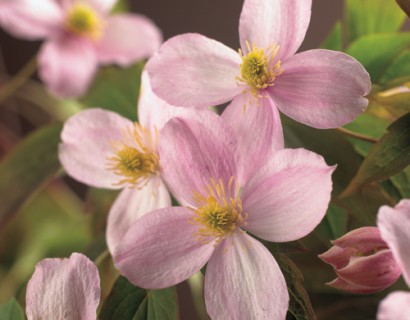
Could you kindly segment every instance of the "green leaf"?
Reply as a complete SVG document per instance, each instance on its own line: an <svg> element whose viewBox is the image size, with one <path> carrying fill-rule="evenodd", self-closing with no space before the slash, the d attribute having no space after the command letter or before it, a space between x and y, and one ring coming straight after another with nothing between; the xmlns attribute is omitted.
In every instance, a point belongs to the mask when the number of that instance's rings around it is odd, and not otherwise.
<svg viewBox="0 0 410 320"><path fill-rule="evenodd" d="M5 320L23 320L25 319L23 310L19 304L13 296L12 298L10 298L8 302L1 305L0 306L0 319Z"/></svg>
<svg viewBox="0 0 410 320"><path fill-rule="evenodd" d="M0 164L0 197L1 201L0 214L0 226L2 226L22 205L26 200L52 177L58 172L60 165L58 158L58 145L60 141L61 124L56 124L39 129L19 144Z"/></svg>
<svg viewBox="0 0 410 320"><path fill-rule="evenodd" d="M398 173L410 164L410 113L409 113L398 120L388 127L388 131L370 151L359 169L357 174L343 193L343 197L350 195L363 185L368 183L382 181Z"/></svg>
<svg viewBox="0 0 410 320"><path fill-rule="evenodd" d="M396 1L404 12L406 13L409 18L410 16L410 1L408 0L396 0Z"/></svg>
<svg viewBox="0 0 410 320"><path fill-rule="evenodd" d="M82 99L82 103L91 108L97 107L102 108L116 112L132 120L136 120L137 114L137 102L140 88L141 76L144 64L143 63L139 63L125 69L117 67L108 67L101 70L100 71L86 96Z"/></svg>
<svg viewBox="0 0 410 320"><path fill-rule="evenodd" d="M386 70L380 80L380 83L384 85L385 84L391 81L401 79L406 79L410 74L410 50L405 50L399 55L397 57Z"/></svg>
<svg viewBox="0 0 410 320"><path fill-rule="evenodd" d="M401 196L401 198L410 198L410 167L408 167L395 176L391 177L390 179L393 184L399 192Z"/></svg>
<svg viewBox="0 0 410 320"><path fill-rule="evenodd" d="M343 46L343 42L342 25L340 21L337 21L330 33L324 42L321 47L325 49L340 51L342 51Z"/></svg>
<svg viewBox="0 0 410 320"><path fill-rule="evenodd" d="M385 73L394 62L402 53L406 49L410 48L410 33L403 33L377 34L365 36L352 43L348 48L346 52L357 59L358 61L362 63L370 75L373 83L379 83Z"/></svg>
<svg viewBox="0 0 410 320"><path fill-rule="evenodd" d="M403 92L395 94L387 95L377 94L373 96L373 100L377 103L385 108L389 113L395 117L400 117L410 112L410 92Z"/></svg>
<svg viewBox="0 0 410 320"><path fill-rule="evenodd" d="M328 241L328 239L335 239L340 237L345 234L347 230L348 216L343 209L333 204L331 204L324 219L322 221L317 228L318 233Z"/></svg>
<svg viewBox="0 0 410 320"><path fill-rule="evenodd" d="M388 32L394 32L399 30L404 22L405 15L396 3L392 1L380 0L346 0L345 4L346 10L346 20L349 42L366 35L370 34Z"/></svg>
<svg viewBox="0 0 410 320"><path fill-rule="evenodd" d="M170 320L179 319L179 314L176 291L174 287L160 290L147 290L136 287L130 283L123 277L119 277L114 285L112 290L104 303L100 313L100 320Z"/></svg>

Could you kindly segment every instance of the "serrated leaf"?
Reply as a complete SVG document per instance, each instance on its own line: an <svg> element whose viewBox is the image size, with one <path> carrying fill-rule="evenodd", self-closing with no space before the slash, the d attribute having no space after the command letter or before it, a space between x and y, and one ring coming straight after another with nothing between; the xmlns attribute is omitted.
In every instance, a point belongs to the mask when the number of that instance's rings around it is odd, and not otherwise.
<svg viewBox="0 0 410 320"><path fill-rule="evenodd" d="M357 174L346 189L341 196L345 197L350 195L356 191L365 184L384 180L398 173L410 164L410 112L392 124L388 127L388 131L370 151L360 167Z"/></svg>
<svg viewBox="0 0 410 320"><path fill-rule="evenodd" d="M0 200L1 204L0 211L0 228L22 205L22 204L48 180L58 172L60 165L58 158L58 145L60 140L61 124L55 124L50 126L41 128L29 136L16 147L0 164Z"/></svg>
<svg viewBox="0 0 410 320"><path fill-rule="evenodd" d="M405 15L398 5L392 1L380 0L346 0L345 4L346 12L346 22L349 42L350 42L365 35L377 33L398 31L404 22Z"/></svg>
<svg viewBox="0 0 410 320"><path fill-rule="evenodd" d="M126 68L112 67L108 67L101 69L86 96L82 98L81 102L86 106L91 108L96 107L102 108L116 112L132 120L136 120L137 114L137 100L139 95L141 76L144 64L142 63L137 63L130 67Z"/></svg>
<svg viewBox="0 0 410 320"><path fill-rule="evenodd" d="M13 296L12 298L10 298L8 302L5 303L0 305L0 319L3 320L23 320L25 319L23 310L19 304Z"/></svg>
<svg viewBox="0 0 410 320"><path fill-rule="evenodd" d="M119 277L115 283L111 292L104 303L100 313L100 320L171 320L178 319L179 315L176 291L174 287L160 290L146 290L135 286L129 283L127 279L123 277Z"/></svg>
<svg viewBox="0 0 410 320"><path fill-rule="evenodd" d="M396 0L396 1L404 12L406 13L409 18L410 16L410 1L408 0Z"/></svg>
<svg viewBox="0 0 410 320"><path fill-rule="evenodd" d="M410 47L410 33L397 33L375 34L362 37L355 41L348 47L346 52L362 63L370 75L373 83L379 83L384 74L391 64L399 57L402 52Z"/></svg>
<svg viewBox="0 0 410 320"><path fill-rule="evenodd" d="M343 42L342 25L340 21L337 21L330 33L323 43L321 47L325 49L340 51L342 50L343 46Z"/></svg>

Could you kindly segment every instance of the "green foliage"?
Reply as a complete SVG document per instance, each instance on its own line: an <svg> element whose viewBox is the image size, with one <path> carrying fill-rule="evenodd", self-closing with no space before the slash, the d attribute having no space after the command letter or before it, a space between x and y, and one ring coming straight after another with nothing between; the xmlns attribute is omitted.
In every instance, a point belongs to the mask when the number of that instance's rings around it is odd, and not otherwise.
<svg viewBox="0 0 410 320"><path fill-rule="evenodd" d="M16 298L10 298L8 302L1 305L0 306L0 319L5 320L23 320L25 319L23 310L21 307L15 299Z"/></svg>
<svg viewBox="0 0 410 320"><path fill-rule="evenodd" d="M334 50L339 51L341 51L343 47L342 23L339 21L337 21L330 33L326 39L323 43L321 47L324 49Z"/></svg>
<svg viewBox="0 0 410 320"><path fill-rule="evenodd" d="M58 158L58 146L60 139L61 124L55 124L40 129L23 141L4 159L0 165L0 198L2 202L0 209L0 226L4 224L21 206L36 191L58 172L60 165Z"/></svg>
<svg viewBox="0 0 410 320"><path fill-rule="evenodd" d="M348 38L349 42L353 41L362 36L375 33L390 32L398 31L401 27L405 19L405 15L396 3L390 0L345 0L345 7L346 19Z"/></svg>
<svg viewBox="0 0 410 320"><path fill-rule="evenodd" d="M101 310L100 315L100 320L170 320L179 319L179 315L176 291L174 287L160 290L147 290L133 286L126 278L119 277L114 286L110 294L107 298Z"/></svg>

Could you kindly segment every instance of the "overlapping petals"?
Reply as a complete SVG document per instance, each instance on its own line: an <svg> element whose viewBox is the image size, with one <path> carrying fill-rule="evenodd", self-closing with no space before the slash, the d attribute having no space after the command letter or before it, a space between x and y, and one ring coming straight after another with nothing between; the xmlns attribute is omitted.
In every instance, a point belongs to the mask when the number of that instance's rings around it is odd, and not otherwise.
<svg viewBox="0 0 410 320"><path fill-rule="evenodd" d="M81 254L73 253L69 259L45 259L38 263L34 272L27 286L26 299L26 312L28 320L47 319L73 319L96 320L96 312L100 298L100 282L97 268L88 258Z"/></svg>

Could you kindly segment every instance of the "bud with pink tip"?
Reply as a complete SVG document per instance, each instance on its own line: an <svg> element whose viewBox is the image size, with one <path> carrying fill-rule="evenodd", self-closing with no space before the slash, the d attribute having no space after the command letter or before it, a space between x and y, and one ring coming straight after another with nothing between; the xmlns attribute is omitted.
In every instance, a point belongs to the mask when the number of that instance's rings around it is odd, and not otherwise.
<svg viewBox="0 0 410 320"><path fill-rule="evenodd" d="M394 258L391 251L381 237L378 227L364 227L352 231L332 242L334 246L327 251L319 256L324 262L332 265L338 277L327 284L337 289L353 293L371 293L383 290L393 284L401 276L401 270Z"/></svg>

